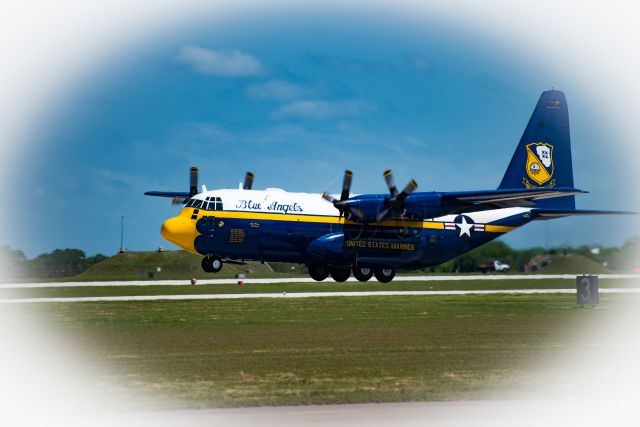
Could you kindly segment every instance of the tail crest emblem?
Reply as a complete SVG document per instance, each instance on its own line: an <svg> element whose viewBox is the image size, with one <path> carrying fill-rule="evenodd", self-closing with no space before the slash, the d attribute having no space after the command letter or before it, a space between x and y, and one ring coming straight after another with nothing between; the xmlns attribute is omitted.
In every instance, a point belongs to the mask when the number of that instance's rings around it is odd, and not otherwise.
<svg viewBox="0 0 640 427"><path fill-rule="evenodd" d="M551 179L554 173L553 152L553 145L541 142L535 142L526 145L527 156L526 159L526 171L529 178L538 185L530 183L527 179L523 177L523 182L527 188L535 188L541 186L551 180L551 182L544 187L553 187L556 181Z"/></svg>

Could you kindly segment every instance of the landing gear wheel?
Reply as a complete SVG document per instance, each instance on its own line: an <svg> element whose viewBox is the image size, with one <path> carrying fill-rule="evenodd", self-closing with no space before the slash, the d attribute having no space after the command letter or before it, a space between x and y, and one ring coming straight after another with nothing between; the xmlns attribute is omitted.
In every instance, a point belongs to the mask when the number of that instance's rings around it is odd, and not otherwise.
<svg viewBox="0 0 640 427"><path fill-rule="evenodd" d="M222 268L223 264L222 260L219 256L215 255L206 255L202 260L201 265L203 270L208 273L215 273L219 272Z"/></svg>
<svg viewBox="0 0 640 427"><path fill-rule="evenodd" d="M358 281L365 282L369 280L373 275L373 271L371 268L365 267L355 267L354 265L353 270L353 275Z"/></svg>
<svg viewBox="0 0 640 427"><path fill-rule="evenodd" d="M330 273L331 277L337 282L343 282L347 280L350 276L352 271L348 268L331 268Z"/></svg>
<svg viewBox="0 0 640 427"><path fill-rule="evenodd" d="M378 269L374 269L374 274L377 280L382 283L387 283L391 281L394 277L395 275L395 269L391 268L376 268Z"/></svg>
<svg viewBox="0 0 640 427"><path fill-rule="evenodd" d="M308 266L308 268L309 274L311 278L317 281L322 281L328 277L329 273L328 268L327 270L326 266L321 265L313 264Z"/></svg>

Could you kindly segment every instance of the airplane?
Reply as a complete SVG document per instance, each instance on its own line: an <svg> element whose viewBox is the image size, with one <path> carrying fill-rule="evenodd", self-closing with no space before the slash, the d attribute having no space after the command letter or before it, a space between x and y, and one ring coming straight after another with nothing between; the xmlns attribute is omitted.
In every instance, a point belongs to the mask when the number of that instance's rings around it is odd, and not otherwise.
<svg viewBox="0 0 640 427"><path fill-rule="evenodd" d="M581 210L575 209L575 195L587 192L574 188L571 153L568 112L565 96L561 91L549 90L542 93L498 188L494 190L448 192L416 192L417 182L413 179L399 192L390 169L383 172L389 193L351 195L352 172L346 169L340 195L287 192L279 188L253 189L254 173L247 172L244 183L237 189L197 190L198 169L191 168L189 192L148 191L145 195L172 198L175 204L185 203L180 213L162 224L161 235L167 240L186 250L202 256L202 270L217 274L225 263L242 263L247 260L300 263L306 265L311 278L321 282L329 276L337 282L346 281L352 274L358 281L366 281L374 277L381 283L390 283L398 269L417 269L436 265L456 257L530 222L577 215L628 214L632 212Z"/></svg>

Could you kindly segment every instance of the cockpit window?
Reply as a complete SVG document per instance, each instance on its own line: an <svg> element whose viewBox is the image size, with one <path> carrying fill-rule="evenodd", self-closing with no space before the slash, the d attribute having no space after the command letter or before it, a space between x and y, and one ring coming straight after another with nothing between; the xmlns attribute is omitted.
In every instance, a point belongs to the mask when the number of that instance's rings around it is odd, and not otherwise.
<svg viewBox="0 0 640 427"><path fill-rule="evenodd" d="M186 207L195 208L193 209L198 209L202 207L203 201L198 199L193 198L189 200L185 206Z"/></svg>
<svg viewBox="0 0 640 427"><path fill-rule="evenodd" d="M208 196L207 201L208 199L207 206L204 208L209 211L219 211L223 210L223 206L222 201L220 197L209 197Z"/></svg>

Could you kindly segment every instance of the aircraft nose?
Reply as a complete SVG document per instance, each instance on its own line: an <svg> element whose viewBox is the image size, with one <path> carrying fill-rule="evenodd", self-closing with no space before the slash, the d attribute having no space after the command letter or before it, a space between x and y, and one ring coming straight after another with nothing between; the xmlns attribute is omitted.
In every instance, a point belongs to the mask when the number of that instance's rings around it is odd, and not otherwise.
<svg viewBox="0 0 640 427"><path fill-rule="evenodd" d="M177 216L179 217L174 217L167 220L162 224L161 230L161 234L163 238L189 251L195 252L194 245L194 240L196 236L196 230L193 221L184 218Z"/></svg>

